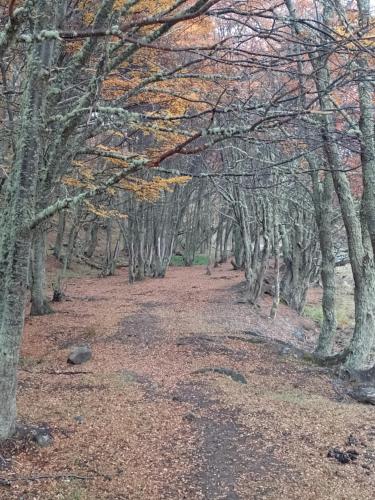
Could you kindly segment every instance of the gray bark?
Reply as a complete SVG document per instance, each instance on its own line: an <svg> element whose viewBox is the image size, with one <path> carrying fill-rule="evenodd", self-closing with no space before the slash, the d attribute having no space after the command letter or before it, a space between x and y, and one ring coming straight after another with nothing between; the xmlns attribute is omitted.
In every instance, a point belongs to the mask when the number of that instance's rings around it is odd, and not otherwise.
<svg viewBox="0 0 375 500"><path fill-rule="evenodd" d="M99 226L98 222L94 221L95 222L91 223L89 228L87 232L88 239L86 247L84 251L84 255L88 258L91 258L94 254L97 244L98 236L98 232Z"/></svg>
<svg viewBox="0 0 375 500"><path fill-rule="evenodd" d="M32 278L31 291L31 309L30 314L33 316L39 316L49 314L53 312L45 295L45 278L46 244L46 233L44 228L39 228L34 232L32 248L31 271Z"/></svg>
<svg viewBox="0 0 375 500"><path fill-rule="evenodd" d="M30 46L27 65L26 82L21 104L22 121L20 125L15 163L6 185L7 208L1 215L0 225L3 229L0 242L0 415L0 440L10 437L15 430L16 420L16 403L17 369L22 332L23 332L26 291L32 236L30 231L26 229L32 217L35 206L35 191L37 182L41 148L40 139L46 99L47 70L50 56L49 49L49 42L35 39ZM42 27L52 26L49 6L46 0L37 1L35 12L35 29L39 31Z"/></svg>
<svg viewBox="0 0 375 500"><path fill-rule="evenodd" d="M333 226L332 222L333 218L333 183L331 173L326 173L322 187L318 178L318 170L314 169L312 175L313 179L313 197L315 210L315 214L318 228L321 254L321 276L323 291L322 304L323 316L323 320L319 337L316 349L316 353L321 356L328 356L332 354L334 336L336 332L337 324L335 306L335 258L333 242Z"/></svg>
<svg viewBox="0 0 375 500"><path fill-rule="evenodd" d="M53 254L58 260L61 260L63 245L64 235L65 229L66 215L65 211L61 211L58 215L58 222L56 238L54 247Z"/></svg>

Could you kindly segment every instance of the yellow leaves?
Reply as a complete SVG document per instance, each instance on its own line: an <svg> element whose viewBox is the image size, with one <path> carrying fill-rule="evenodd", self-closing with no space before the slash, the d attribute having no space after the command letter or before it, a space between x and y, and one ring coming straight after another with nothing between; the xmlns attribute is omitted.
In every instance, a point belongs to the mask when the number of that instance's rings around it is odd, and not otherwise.
<svg viewBox="0 0 375 500"><path fill-rule="evenodd" d="M171 191L173 186L178 185L182 185L188 182L191 178L187 176L179 176L168 178L164 178L157 176L151 180L147 180L139 178L130 177L121 181L118 186L134 194L139 200L152 202L158 200L162 191ZM86 199L84 202L87 209L90 212L101 218L109 218L126 219L127 215L122 213L117 210L112 210L100 205L95 205ZM89 187L77 179L70 177L66 177L64 180L64 184L74 187L83 188L81 187L88 188ZM106 192L112 196L116 193L116 189L110 188Z"/></svg>
<svg viewBox="0 0 375 500"><path fill-rule="evenodd" d="M183 47L184 46L204 46L208 47L214 43L215 37L215 26L211 18L203 16L190 21L177 24L171 31L169 37L173 38L173 42L177 46Z"/></svg>
<svg viewBox="0 0 375 500"><path fill-rule="evenodd" d="M212 75L218 72L218 64L207 60L201 63L199 57L196 63L190 64L191 55L182 51L174 53L169 48L212 46L216 33L211 19L204 15L177 24L154 42L155 48L142 40L142 35L154 31L158 26L146 24L129 35L141 41L129 58L121 63L111 74L107 75L99 90L102 100L115 101L112 107L125 105L125 109L136 110L137 119L128 118L125 110L123 114L115 114L117 131L107 129L100 141L112 140L115 135L121 136L119 130L123 130L121 144L127 144L123 148L110 147L103 144L94 146L101 151L91 163L75 162L76 171L62 181L68 186L79 189L90 189L96 183L102 183L108 175L128 168L137 160L156 165L164 153L185 142L191 126L190 116L211 109L210 101L216 102L222 91ZM169 12L170 8L176 5L176 0L137 0L131 9L129 0L115 0L112 21L121 26L152 18L164 15L168 17L178 15L189 7L192 1L188 0ZM120 182L122 188L134 193L141 200L156 201L161 192L171 190L173 185L183 184L188 181L188 177L178 177L170 179L155 177L151 180L128 178ZM100 6L96 0L78 0L78 21L88 26L92 24ZM108 216L103 208L90 206L98 216ZM108 195L115 196L117 191L109 188ZM74 50L78 49L83 42L79 40ZM91 65L86 71L92 71ZM111 44L108 50L111 55ZM125 119L122 125L121 116ZM92 157L96 154L87 153Z"/></svg>
<svg viewBox="0 0 375 500"><path fill-rule="evenodd" d="M157 176L151 180L147 180L136 178L128 178L120 182L120 187L134 194L139 199L145 201L156 201L160 196L161 191L172 191L171 187L174 185L182 185L188 182L191 178L187 176L181 176L169 178L164 178Z"/></svg>
<svg viewBox="0 0 375 500"><path fill-rule="evenodd" d="M103 95L106 99L110 99L119 97L125 92L129 90L134 84L134 82L131 83L126 79L114 76L111 76L105 80L103 84Z"/></svg>
<svg viewBox="0 0 375 500"><path fill-rule="evenodd" d="M116 210L112 210L105 208L101 206L96 206L87 200L85 200L85 204L88 211L94 214L99 217L104 218L109 218L126 219L127 215L120 212Z"/></svg>
<svg viewBox="0 0 375 500"><path fill-rule="evenodd" d="M104 151L108 151L108 152L112 151L119 152L119 150L115 148L112 148L108 146L101 144L100 143L97 147L98 149L102 149Z"/></svg>
<svg viewBox="0 0 375 500"><path fill-rule="evenodd" d="M98 3L94 0L80 0L78 4L78 8L82 13L82 17L85 24L88 25L92 24L98 9ZM119 11L124 7L128 0L115 0L113 7L113 11Z"/></svg>
<svg viewBox="0 0 375 500"><path fill-rule="evenodd" d="M95 5L92 0L81 0L78 4L78 9L82 12L82 16L83 20L86 25L90 25L93 21L95 17Z"/></svg>
<svg viewBox="0 0 375 500"><path fill-rule="evenodd" d="M83 177L87 180L93 180L94 178L94 176L92 170L86 163L77 161L75 161L74 160L73 165L79 168L79 171L82 177Z"/></svg>
<svg viewBox="0 0 375 500"><path fill-rule="evenodd" d="M160 14L164 12L174 4L174 0L159 0L155 1L145 0L140 0L131 8L130 12L134 14L142 14L142 16L148 16Z"/></svg>
<svg viewBox="0 0 375 500"><path fill-rule="evenodd" d="M63 184L64 184L67 186L80 188L84 188L85 187L85 183L82 182L76 178L72 177L65 176L62 180Z"/></svg>
<svg viewBox="0 0 375 500"><path fill-rule="evenodd" d="M365 33L361 32L359 24L358 13L352 12L350 18L351 23L347 26L340 25L335 27L335 34L338 36L339 40L346 39L351 40L349 39L356 40L347 44L348 48L358 48L358 42L363 46L370 47L375 47L375 23L373 18L370 23L367 27Z"/></svg>
<svg viewBox="0 0 375 500"><path fill-rule="evenodd" d="M128 168L129 166L129 162L127 158L128 157L130 158L128 159L134 158L134 154L128 154L121 149L120 148L110 147L100 144L96 147L106 152L108 152L108 156L106 158L107 160L116 165L122 168ZM113 157L110 157L111 152L113 155ZM137 156L141 157L141 155ZM115 157L118 156L118 158Z"/></svg>
<svg viewBox="0 0 375 500"><path fill-rule="evenodd" d="M127 4L127 0L116 0L114 4L113 10L114 9L116 11L121 10L124 6L126 2Z"/></svg>
<svg viewBox="0 0 375 500"><path fill-rule="evenodd" d="M67 186L81 189L90 190L95 188L96 187L93 183L89 182L86 182L73 177L68 176L64 176L62 180L63 184Z"/></svg>
<svg viewBox="0 0 375 500"><path fill-rule="evenodd" d="M166 178L157 177L156 176L154 180L157 179L161 182L163 183L163 182L167 184L168 186L173 185L181 185L185 184L191 180L191 177L189 176L174 176L176 177L172 177L165 179Z"/></svg>
<svg viewBox="0 0 375 500"><path fill-rule="evenodd" d="M96 188L92 181L95 179L93 171L91 167L86 163L78 161L75 161L71 164L78 169L77 173L80 178L71 176L63 176L62 182L67 186L83 189L91 189Z"/></svg>

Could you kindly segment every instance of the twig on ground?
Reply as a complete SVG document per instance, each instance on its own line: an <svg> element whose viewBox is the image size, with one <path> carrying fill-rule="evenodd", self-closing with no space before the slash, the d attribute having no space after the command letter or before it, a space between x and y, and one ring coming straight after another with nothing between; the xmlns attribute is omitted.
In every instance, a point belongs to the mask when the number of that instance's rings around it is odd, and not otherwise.
<svg viewBox="0 0 375 500"><path fill-rule="evenodd" d="M71 375L90 374L94 374L94 372L92 371L57 371L53 370L49 371L36 371L23 368L20 368L20 370L25 371L28 373L37 374L59 375Z"/></svg>
<svg viewBox="0 0 375 500"><path fill-rule="evenodd" d="M112 479L111 476L99 473L88 476L82 476L74 474L55 474L47 475L25 476L16 476L12 478L4 478L0 477L0 485L9 486L14 482L21 481L31 481L52 480L56 480L73 479L86 481L87 480L92 480L99 476L105 477L107 479Z"/></svg>
<svg viewBox="0 0 375 500"><path fill-rule="evenodd" d="M37 373L43 374L62 375L70 375L89 374L94 374L94 372L92 371L42 371L38 372L34 372Z"/></svg>

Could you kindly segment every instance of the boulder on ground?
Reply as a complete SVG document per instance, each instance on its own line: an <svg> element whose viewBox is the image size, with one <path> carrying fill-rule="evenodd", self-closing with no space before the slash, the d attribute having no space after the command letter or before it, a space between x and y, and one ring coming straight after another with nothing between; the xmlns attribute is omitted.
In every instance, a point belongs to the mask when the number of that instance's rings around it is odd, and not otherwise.
<svg viewBox="0 0 375 500"><path fill-rule="evenodd" d="M43 447L47 447L53 444L53 437L49 429L43 427L39 427L32 430L32 439L38 446Z"/></svg>
<svg viewBox="0 0 375 500"><path fill-rule="evenodd" d="M91 349L87 346L78 346L73 349L69 355L68 358L67 362L75 365L82 364L90 360L92 356L92 354Z"/></svg>

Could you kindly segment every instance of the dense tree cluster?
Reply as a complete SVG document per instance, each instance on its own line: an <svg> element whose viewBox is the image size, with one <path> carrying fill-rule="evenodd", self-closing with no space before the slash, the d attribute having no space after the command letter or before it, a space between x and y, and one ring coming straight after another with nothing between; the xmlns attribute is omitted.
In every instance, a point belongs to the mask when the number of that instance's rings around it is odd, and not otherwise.
<svg viewBox="0 0 375 500"><path fill-rule="evenodd" d="M16 427L16 374L27 302L31 298L31 315L50 313L49 298L45 296L46 243L53 238L53 256L62 261L62 270L54 286L54 300L61 300L64 274L75 258L91 262L91 264L99 267L104 276L114 274L119 258L126 256L130 282L148 277L164 277L173 255L180 255L185 265L192 265L197 254L205 253L209 267L231 259L234 267L245 271L246 301L254 305L266 289L273 295L271 317L276 318L280 299L301 313L305 303L308 287L320 280L323 288L321 334L316 348L317 357L333 356L335 329L335 267L343 251L349 259L355 283L355 330L348 346L338 357L348 370L365 370L373 365L375 340L375 137L374 137L374 20L370 0L240 1L231 2L225 0L21 0L0 3L0 440L9 437ZM106 247L100 263L92 264L100 235L105 237Z"/></svg>

